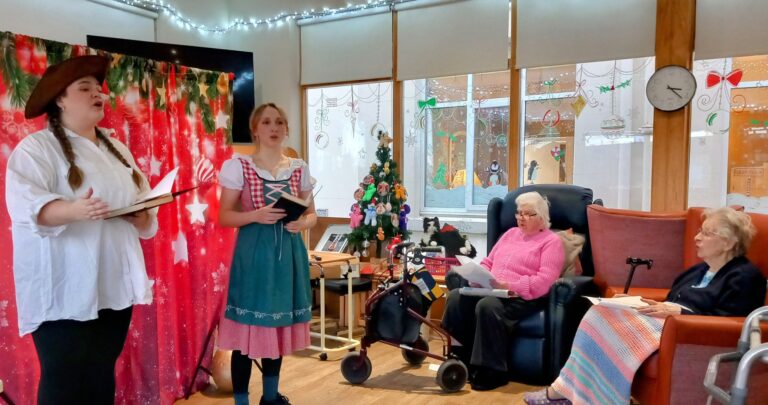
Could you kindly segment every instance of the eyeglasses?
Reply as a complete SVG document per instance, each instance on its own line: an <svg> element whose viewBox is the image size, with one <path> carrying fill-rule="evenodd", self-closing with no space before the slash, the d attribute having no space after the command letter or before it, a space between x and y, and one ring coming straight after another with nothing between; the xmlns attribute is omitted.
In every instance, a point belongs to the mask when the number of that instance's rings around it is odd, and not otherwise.
<svg viewBox="0 0 768 405"><path fill-rule="evenodd" d="M720 236L717 232L714 231L701 228L699 228L697 234L700 234L705 237L710 238Z"/></svg>
<svg viewBox="0 0 768 405"><path fill-rule="evenodd" d="M526 212L516 211L515 215L516 217L529 219L537 216L537 213L533 212Z"/></svg>

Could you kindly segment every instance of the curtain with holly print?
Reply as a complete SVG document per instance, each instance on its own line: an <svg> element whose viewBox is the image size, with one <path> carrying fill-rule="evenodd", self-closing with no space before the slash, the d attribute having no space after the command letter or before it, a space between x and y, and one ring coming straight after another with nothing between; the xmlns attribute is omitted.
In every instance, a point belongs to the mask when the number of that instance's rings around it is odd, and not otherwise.
<svg viewBox="0 0 768 405"><path fill-rule="evenodd" d="M197 360L203 355L203 366L210 364L213 341L205 343L209 331L219 317L228 279L228 272L234 240L234 231L221 228L214 222L219 204L216 183L217 171L231 154L229 143L232 107L230 74L200 70L123 55L97 52L111 58L111 65L103 89L110 99L100 126L114 129L116 137L128 145L141 169L153 186L174 167L180 167L174 190L200 186L193 191L179 196L174 203L161 207L158 214L159 228L156 238L142 242L149 276L154 282L154 304L135 306L126 345L117 366L117 403L144 404L169 404L184 395L187 386L201 387L208 381L205 374L196 372ZM47 126L46 117L24 120L24 104L35 84L48 66L73 56L98 53L92 49L0 31L0 195L5 195L5 176L7 160L12 150L23 137ZM4 383L5 394L17 404L35 403L39 366L31 336L19 338L12 267L12 241L6 204L3 198L0 203L0 330L0 378Z"/></svg>

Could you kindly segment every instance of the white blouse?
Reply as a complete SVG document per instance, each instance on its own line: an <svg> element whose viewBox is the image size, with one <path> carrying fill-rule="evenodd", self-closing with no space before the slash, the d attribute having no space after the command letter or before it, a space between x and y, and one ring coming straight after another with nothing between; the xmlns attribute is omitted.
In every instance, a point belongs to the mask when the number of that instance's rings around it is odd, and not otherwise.
<svg viewBox="0 0 768 405"><path fill-rule="evenodd" d="M224 187L241 191L244 187L244 180L242 163L240 159L243 159L250 163L260 177L266 180L285 180L290 178L296 168L301 168L301 177L299 187L300 192L312 190L314 182L309 173L308 165L303 160L291 158L289 166L279 171L274 178L270 172L255 165L250 156L239 154L234 154L233 158L229 159L223 163L219 175L219 183Z"/></svg>
<svg viewBox="0 0 768 405"><path fill-rule="evenodd" d="M58 141L50 130L46 129L27 136L16 147L8 160L6 178L6 201L12 224L14 262L13 263L20 335L31 333L44 321L66 319L82 321L96 319L99 309L123 309L135 304L148 304L152 302L152 282L147 277L143 253L139 240L153 237L157 231L156 210L150 210L151 227L140 234L134 226L124 219L88 220L50 227L38 224L37 217L43 206L54 200L71 200L83 195L91 186L94 191L93 196L101 199L114 209L129 205L149 191L149 184L144 176L141 192L137 190L132 180L131 173L107 148L102 141L98 145L66 129L78 166L84 173L84 183L74 192L66 180L69 166ZM134 168L138 169L128 148L118 140L109 138L113 145ZM111 130L101 129L102 133L109 134Z"/></svg>

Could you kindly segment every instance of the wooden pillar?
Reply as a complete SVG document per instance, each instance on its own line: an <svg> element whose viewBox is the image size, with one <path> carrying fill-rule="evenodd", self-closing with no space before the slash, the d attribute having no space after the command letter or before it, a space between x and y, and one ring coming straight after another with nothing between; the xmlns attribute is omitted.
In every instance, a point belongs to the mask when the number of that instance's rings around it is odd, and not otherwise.
<svg viewBox="0 0 768 405"><path fill-rule="evenodd" d="M683 210L687 208L690 141L690 123L691 109L689 105L680 110L671 112L654 110L654 123L652 161L651 211L666 211ZM679 65L688 69L692 69L695 31L696 0L657 0L656 35L655 43L656 69L668 65Z"/></svg>
<svg viewBox="0 0 768 405"><path fill-rule="evenodd" d="M392 17L392 72L393 94L393 159L397 164L400 177L402 180L405 175L403 171L403 149L404 145L403 128L403 85L402 81L398 80L397 73L397 50L398 46L397 33L397 23L398 13L393 10Z"/></svg>
<svg viewBox="0 0 768 405"><path fill-rule="evenodd" d="M517 8L517 0L511 0L510 16L511 26L511 49L509 63L510 76L509 87L509 117L508 140L508 162L507 166L508 190L514 190L520 186L519 178L520 146L521 135L520 130L521 108L520 101L521 97L520 80L520 70L516 68Z"/></svg>

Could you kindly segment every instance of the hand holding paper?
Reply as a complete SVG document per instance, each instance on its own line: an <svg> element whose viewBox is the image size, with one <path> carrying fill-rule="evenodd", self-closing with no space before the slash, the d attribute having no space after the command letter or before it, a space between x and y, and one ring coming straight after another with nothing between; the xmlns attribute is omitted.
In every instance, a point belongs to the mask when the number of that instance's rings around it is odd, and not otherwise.
<svg viewBox="0 0 768 405"><path fill-rule="evenodd" d="M498 283L490 272L482 266L466 256L457 255L456 258L461 264L460 266L453 266L453 270L455 271L469 282L476 284L484 288L492 289L494 285L498 285Z"/></svg>

